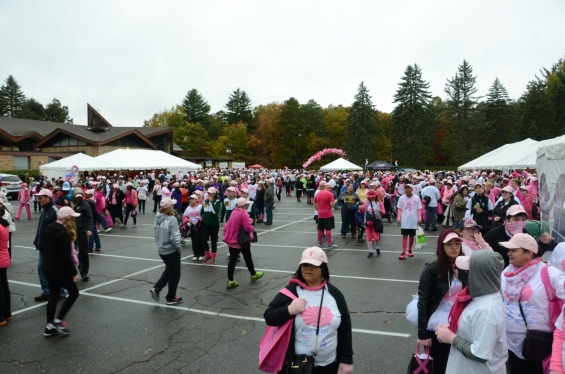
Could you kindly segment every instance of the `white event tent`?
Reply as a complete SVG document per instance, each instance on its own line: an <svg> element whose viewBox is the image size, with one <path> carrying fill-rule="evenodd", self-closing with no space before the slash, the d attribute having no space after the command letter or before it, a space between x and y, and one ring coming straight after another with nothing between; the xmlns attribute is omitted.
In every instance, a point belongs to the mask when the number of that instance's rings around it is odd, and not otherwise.
<svg viewBox="0 0 565 374"><path fill-rule="evenodd" d="M529 138L520 142L507 144L461 166L457 169L477 170L478 169L494 169L498 170L509 169L515 169L536 168L537 150L539 145L544 142L539 142Z"/></svg>
<svg viewBox="0 0 565 374"><path fill-rule="evenodd" d="M49 179L52 178L64 177L66 173L70 173L73 166L78 166L79 172L84 171L114 170L116 167L110 163L102 160L97 160L97 159L82 153L79 153L41 166L40 167L40 172Z"/></svg>
<svg viewBox="0 0 565 374"><path fill-rule="evenodd" d="M166 169L175 173L178 171L186 172L201 169L201 165L194 163L158 150L123 149L120 149L98 156L94 158L114 165L113 170L147 170Z"/></svg>
<svg viewBox="0 0 565 374"><path fill-rule="evenodd" d="M362 168L342 158L340 158L326 165L321 167L320 170L324 171L341 170L362 170Z"/></svg>

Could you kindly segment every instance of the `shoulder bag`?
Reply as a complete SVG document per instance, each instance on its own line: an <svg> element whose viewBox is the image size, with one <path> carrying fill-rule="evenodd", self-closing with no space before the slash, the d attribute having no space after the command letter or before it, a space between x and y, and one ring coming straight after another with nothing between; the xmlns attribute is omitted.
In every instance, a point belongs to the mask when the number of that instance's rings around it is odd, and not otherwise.
<svg viewBox="0 0 565 374"><path fill-rule="evenodd" d="M283 368L282 373L287 374L314 374L314 362L317 355L317 350L320 322L321 313L323 305L323 301L325 290L325 286L322 290L320 305L318 313L315 343L313 351L313 355L294 355L294 358L292 362L286 362Z"/></svg>
<svg viewBox="0 0 565 374"><path fill-rule="evenodd" d="M518 302L521 315L524 321L527 331L522 350L522 354L525 360L531 362L540 363L549 356L552 354L553 332L547 332L529 329L520 301Z"/></svg>
<svg viewBox="0 0 565 374"><path fill-rule="evenodd" d="M367 226L372 226L375 232L382 233L383 233L384 229L384 227L380 218L380 212L377 216L377 211L374 207L372 202L370 202L371 207L372 211L371 212L367 211L366 216Z"/></svg>

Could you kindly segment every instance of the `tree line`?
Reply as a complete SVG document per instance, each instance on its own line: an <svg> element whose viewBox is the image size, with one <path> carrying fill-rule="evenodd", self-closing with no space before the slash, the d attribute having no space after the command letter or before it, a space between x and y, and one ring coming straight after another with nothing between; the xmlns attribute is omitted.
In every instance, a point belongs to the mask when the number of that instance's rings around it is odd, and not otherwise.
<svg viewBox="0 0 565 374"><path fill-rule="evenodd" d="M23 92L21 87L15 78L10 74L0 89L0 116L4 116L8 117L56 122L73 124L73 119L69 117L69 110L67 106L63 106L59 100L55 98L45 106L32 97L27 98Z"/></svg>
<svg viewBox="0 0 565 374"><path fill-rule="evenodd" d="M334 105L323 107L313 100L303 103L292 97L283 102L275 102L253 106L248 94L239 88L232 92L223 110L213 113L203 94L196 89L190 89L180 104L155 114L151 119L144 121L144 126L162 126L175 128L175 142L195 156L230 157L271 167L298 167L314 153L324 148L332 147L344 149L352 162L362 165L367 157L370 162L381 159L409 166L431 166L460 165L501 146L528 138L543 140L565 134L565 60L561 59L548 69L542 68L528 84L518 100L512 100L502 82L496 77L487 93L480 94L476 86L477 78L470 63L465 60L455 69L454 75L446 79L443 97L432 95L429 84L424 78L421 67L416 64L407 66L399 82L394 99L395 109L390 113L379 111L373 102L368 87L361 82L350 106Z"/></svg>

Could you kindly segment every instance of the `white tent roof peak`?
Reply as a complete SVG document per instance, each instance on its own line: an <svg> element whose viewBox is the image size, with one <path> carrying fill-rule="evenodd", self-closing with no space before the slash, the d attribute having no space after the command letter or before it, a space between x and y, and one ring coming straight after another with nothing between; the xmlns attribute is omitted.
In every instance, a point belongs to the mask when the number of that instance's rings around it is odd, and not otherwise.
<svg viewBox="0 0 565 374"><path fill-rule="evenodd" d="M461 166L457 169L513 169L536 168L537 149L540 142L528 138L524 140L516 143L507 144Z"/></svg>
<svg viewBox="0 0 565 374"><path fill-rule="evenodd" d="M82 153L79 153L44 165L40 165L40 170L44 176L50 177L56 177L63 176L71 171L72 166L76 166L79 168L79 172L82 171L112 170L116 167L111 163L100 160Z"/></svg>
<svg viewBox="0 0 565 374"><path fill-rule="evenodd" d="M342 158L340 158L334 161L333 161L326 165L321 167L320 170L362 170L362 168Z"/></svg>
<svg viewBox="0 0 565 374"><path fill-rule="evenodd" d="M173 172L181 171L186 172L190 170L195 170L203 168L199 165L158 150L126 149L119 149L96 157L97 160L101 160L115 165L114 169L121 170L167 169Z"/></svg>

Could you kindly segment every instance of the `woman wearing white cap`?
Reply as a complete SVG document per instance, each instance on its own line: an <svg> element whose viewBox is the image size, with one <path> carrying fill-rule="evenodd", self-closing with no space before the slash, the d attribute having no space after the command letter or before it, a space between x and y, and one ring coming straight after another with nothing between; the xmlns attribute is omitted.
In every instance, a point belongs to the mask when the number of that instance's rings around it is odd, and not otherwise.
<svg viewBox="0 0 565 374"><path fill-rule="evenodd" d="M493 214L494 227L501 226L505 222L506 214L509 208L515 205L519 205L517 201L514 199L512 186L507 186L502 189L501 194L501 198L497 202L493 210L492 216Z"/></svg>
<svg viewBox="0 0 565 374"><path fill-rule="evenodd" d="M51 224L47 228L47 239L44 256L44 260L42 264L43 272L48 282L50 292L50 296L47 306L47 325L44 331L44 336L50 336L71 333L66 324L63 320L79 296L79 292L76 283L78 279L78 271L77 267L79 263L74 243L77 238L77 231L75 220L80 214L75 212L71 207L61 207L57 213L57 221ZM57 318L55 318L56 309L60 296L60 291L62 287L68 291L69 295L65 300L61 309L58 314Z"/></svg>
<svg viewBox="0 0 565 374"><path fill-rule="evenodd" d="M213 187L211 187L207 190L208 198L202 203L201 214L203 221L201 232L201 240L205 255L204 264L215 265L216 257L218 236L220 225L219 216L222 204L218 197L217 190ZM208 245L208 239L210 239L211 245Z"/></svg>
<svg viewBox="0 0 565 374"><path fill-rule="evenodd" d="M302 361L306 359L311 360L313 351L317 354L314 359L314 373L349 374L353 372L352 328L350 314L344 296L337 287L330 283L330 275L325 252L320 247L312 247L304 250L298 269L285 288L297 297L292 299L279 291L270 303L264 314L265 322L270 326L280 326L293 318L293 326L289 344L285 357L282 373L286 373L292 363Z"/></svg>
<svg viewBox="0 0 565 374"><path fill-rule="evenodd" d="M508 249L510 264L502 273L501 293L505 304L506 328L506 334L508 342L509 358L509 367L512 374L544 374L542 362L535 362L527 361L523 355L523 347L526 337L527 329L553 333L548 297L542 278L542 269L546 266L537 255L538 251L538 244L532 236L522 233L516 233L509 241L498 243ZM550 350L547 355L551 354Z"/></svg>
<svg viewBox="0 0 565 374"><path fill-rule="evenodd" d="M243 256L247 267L251 275L251 281L254 282L263 276L263 271L255 271L251 253L251 243L246 247L240 246L238 238L240 229L243 228L246 234L251 236L254 232L254 228L248 215L247 210L249 202L246 198L237 198L237 207L232 213L224 228L224 236L223 241L228 245L230 256L228 267L228 276L227 289L238 287L238 282L234 280L234 272L237 258L241 252Z"/></svg>
<svg viewBox="0 0 565 374"><path fill-rule="evenodd" d="M199 196L196 194L192 194L189 198L189 205L185 210L183 215L189 219L190 228L190 232L193 254L193 261L203 261L205 257L204 251L202 246L200 229L196 230L196 225L201 218L201 211L202 207L199 203Z"/></svg>
<svg viewBox="0 0 565 374"><path fill-rule="evenodd" d="M167 305L175 305L183 302L183 298L177 297L176 292L180 278L181 258L181 248L182 250L181 237L178 224L174 214L173 206L176 201L169 198L163 198L160 203L160 208L159 212L156 216L154 222L157 250L165 265L165 270L155 285L150 291L151 295L155 301L159 301L159 296L162 289L168 284L168 292L166 296L166 301Z"/></svg>

